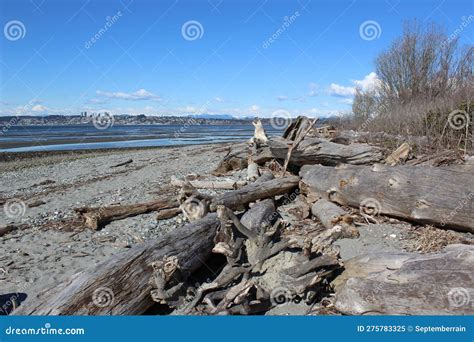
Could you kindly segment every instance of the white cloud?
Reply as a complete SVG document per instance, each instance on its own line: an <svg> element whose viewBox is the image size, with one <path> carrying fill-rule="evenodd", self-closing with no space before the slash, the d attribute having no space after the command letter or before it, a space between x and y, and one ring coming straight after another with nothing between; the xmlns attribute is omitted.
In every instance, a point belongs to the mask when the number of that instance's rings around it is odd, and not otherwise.
<svg viewBox="0 0 474 342"><path fill-rule="evenodd" d="M346 97L355 95L355 87L349 87L343 86L333 83L332 83L329 88L329 94L333 96L337 96Z"/></svg>
<svg viewBox="0 0 474 342"><path fill-rule="evenodd" d="M367 75L361 80L354 80L353 83L358 87L365 91L369 90L374 90L380 84L380 80L375 72L371 72L371 73Z"/></svg>
<svg viewBox="0 0 474 342"><path fill-rule="evenodd" d="M283 95L279 96L277 98L278 101L284 101L288 100L288 97Z"/></svg>
<svg viewBox="0 0 474 342"><path fill-rule="evenodd" d="M34 112L43 112L48 110L49 109L45 106L38 104L34 106L33 106L31 110Z"/></svg>
<svg viewBox="0 0 474 342"><path fill-rule="evenodd" d="M114 99L129 100L133 101L146 100L160 101L161 99L159 96L152 93L144 89L140 89L136 91L131 93L117 92L106 92L98 90L96 93L101 96Z"/></svg>
<svg viewBox="0 0 474 342"><path fill-rule="evenodd" d="M357 87L364 91L368 91L376 89L380 83L380 80L375 72L372 72L367 75L361 80L352 80L353 86L344 86L334 83L329 86L329 94L333 96L347 97L351 97L355 95L356 89Z"/></svg>
<svg viewBox="0 0 474 342"><path fill-rule="evenodd" d="M215 101L220 103L225 102L225 100L219 97L215 97L214 99Z"/></svg>

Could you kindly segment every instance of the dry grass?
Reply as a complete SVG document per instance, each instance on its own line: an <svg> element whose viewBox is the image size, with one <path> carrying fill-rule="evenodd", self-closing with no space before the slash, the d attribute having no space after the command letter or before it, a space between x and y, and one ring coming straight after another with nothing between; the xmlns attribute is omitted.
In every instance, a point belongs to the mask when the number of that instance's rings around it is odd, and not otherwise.
<svg viewBox="0 0 474 342"><path fill-rule="evenodd" d="M414 228L409 234L411 242L407 248L408 251L415 251L421 253L432 253L441 251L445 247L450 244L474 244L474 237L468 235L468 234L447 230L440 229L432 226L426 226Z"/></svg>

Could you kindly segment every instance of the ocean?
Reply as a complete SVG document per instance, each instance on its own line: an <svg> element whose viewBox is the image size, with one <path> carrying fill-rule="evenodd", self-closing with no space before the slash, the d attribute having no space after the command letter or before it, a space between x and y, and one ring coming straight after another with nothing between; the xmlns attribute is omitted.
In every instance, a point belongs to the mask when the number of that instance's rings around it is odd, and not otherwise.
<svg viewBox="0 0 474 342"><path fill-rule="evenodd" d="M44 126L13 126L0 132L0 152L23 152L94 149L171 146L203 144L226 142L244 141L253 136L254 126L250 123L248 124L216 125L202 124L185 125L181 124L159 125L116 125L102 130L90 125ZM268 125L263 125L268 135L281 135L281 130Z"/></svg>

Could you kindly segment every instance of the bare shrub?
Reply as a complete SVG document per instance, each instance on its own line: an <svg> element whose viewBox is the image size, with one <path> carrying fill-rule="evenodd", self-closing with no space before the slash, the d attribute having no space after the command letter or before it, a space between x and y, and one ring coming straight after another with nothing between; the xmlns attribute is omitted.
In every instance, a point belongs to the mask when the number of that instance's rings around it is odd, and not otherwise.
<svg viewBox="0 0 474 342"><path fill-rule="evenodd" d="M455 110L462 110L466 112L471 125L474 102L474 89L473 66L474 46L461 47L457 38L449 39L447 34L438 26L431 24L424 26L413 20L405 24L402 36L394 41L388 49L379 54L375 61L375 68L380 81L375 90L357 90L352 107L354 121L359 124L362 119L369 123L365 130L374 131L383 131L389 133L410 136L416 135L427 136L432 147L455 147L472 148L472 132L467 124L465 129L455 130L450 127L448 121L449 114Z"/></svg>

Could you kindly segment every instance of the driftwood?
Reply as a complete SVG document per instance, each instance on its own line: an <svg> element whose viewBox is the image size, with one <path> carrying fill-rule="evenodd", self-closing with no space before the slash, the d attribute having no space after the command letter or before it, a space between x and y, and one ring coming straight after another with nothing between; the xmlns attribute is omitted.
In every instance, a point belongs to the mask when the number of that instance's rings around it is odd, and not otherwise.
<svg viewBox="0 0 474 342"><path fill-rule="evenodd" d="M306 137L291 154L289 164L299 166L310 164L319 164L333 166L342 163L353 164L357 165L372 164L381 160L383 156L380 148L375 147L363 144L343 145L330 142L326 139ZM276 159L284 160L288 154L288 145L286 140L274 138L268 141L269 148Z"/></svg>
<svg viewBox="0 0 474 342"><path fill-rule="evenodd" d="M125 161L111 166L109 167L114 168L122 166L129 164L130 164L134 161L131 159L129 159Z"/></svg>
<svg viewBox="0 0 474 342"><path fill-rule="evenodd" d="M201 180L197 179L193 180L182 180L172 175L171 180L171 185L177 187L183 187L186 182L189 182L194 188L199 189L223 189L232 190L244 186L247 182L243 181L223 180L218 180L214 181L208 180Z"/></svg>
<svg viewBox="0 0 474 342"><path fill-rule="evenodd" d="M295 135L295 137L293 141L289 143L289 145L286 157L283 166L283 176L285 175L293 150L297 149L297 148L301 142L313 127L316 122L317 122L318 118L316 118L304 125L301 125L297 131ZM301 131L299 130L302 129Z"/></svg>
<svg viewBox="0 0 474 342"><path fill-rule="evenodd" d="M101 228L105 225L113 221L154 211L175 208L179 205L177 200L166 197L163 197L153 201L135 204L125 205L114 205L106 207L90 208L91 207L77 208L75 210L84 220L86 226L91 229L97 230Z"/></svg>
<svg viewBox="0 0 474 342"><path fill-rule="evenodd" d="M309 197L317 198L322 197L341 204L363 209L366 214L374 215L381 214L422 223L430 224L467 232L474 232L474 185L472 178L474 169L472 166L444 167L396 166L392 167L379 165L371 167L347 165L340 168L334 168L322 166L304 166L300 173L302 180L300 187Z"/></svg>
<svg viewBox="0 0 474 342"><path fill-rule="evenodd" d="M282 136L282 138L292 141L294 141L300 136L301 136L304 131L308 130L308 131L305 135L312 129L313 129L314 123L317 119L318 118L313 119L303 116L299 116L294 120L293 120L290 124L285 130ZM313 124L311 123L313 120Z"/></svg>
<svg viewBox="0 0 474 342"><path fill-rule="evenodd" d="M203 265L211 251L218 222L216 214L211 214L200 220L172 231L161 238L136 246L125 252L114 255L91 269L73 276L63 288L51 290L48 296L36 298L33 294L13 313L19 315L135 315L142 314L154 304L149 292L157 285L148 281L153 273L152 263L157 269L162 261L168 261L171 265L175 261L181 277L184 281L189 275ZM168 285L166 281L163 291L168 291ZM164 272L169 271L166 267Z"/></svg>
<svg viewBox="0 0 474 342"><path fill-rule="evenodd" d="M251 202L266 198L271 198L277 195L282 195L290 191L298 186L299 177L295 176L288 177L276 178L275 179L255 184L256 183L249 184L239 189L222 194L213 198L211 205L211 210L214 210L220 204L233 210L241 208Z"/></svg>
<svg viewBox="0 0 474 342"><path fill-rule="evenodd" d="M404 162L408 157L409 153L411 149L409 144L405 143L404 143L401 145L385 159L385 163L392 166L399 164L401 160L402 161Z"/></svg>
<svg viewBox="0 0 474 342"><path fill-rule="evenodd" d="M413 253L382 253L364 255L345 262L345 271L335 280L336 294L335 308L344 314L359 315L369 314L394 315L474 315L474 290L474 246L462 245L448 245L442 252L435 254L422 255Z"/></svg>
<svg viewBox="0 0 474 342"><path fill-rule="evenodd" d="M221 176L226 174L231 171L240 170L244 170L248 165L248 156L251 150L251 148L247 145L243 146L239 144L237 147L232 149L230 153L226 156L223 159L212 173L213 175L217 176ZM269 146L262 146L257 149L256 153L252 155L253 161L258 164L261 165L266 162L271 161L274 157L271 152Z"/></svg>
<svg viewBox="0 0 474 342"><path fill-rule="evenodd" d="M158 211L158 213L156 217L157 220L169 219L174 217L178 215L182 212L181 208L177 207L175 208L165 209Z"/></svg>

